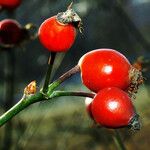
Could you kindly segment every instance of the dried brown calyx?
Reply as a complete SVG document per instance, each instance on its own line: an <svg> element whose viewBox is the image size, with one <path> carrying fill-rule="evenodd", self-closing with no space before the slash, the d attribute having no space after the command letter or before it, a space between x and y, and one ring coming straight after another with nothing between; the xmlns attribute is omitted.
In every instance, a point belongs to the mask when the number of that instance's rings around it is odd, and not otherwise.
<svg viewBox="0 0 150 150"><path fill-rule="evenodd" d="M132 66L129 73L129 77L131 81L131 82L127 90L128 93L130 97L135 99L135 94L136 94L138 90L140 85L143 84L143 79L142 72L134 67Z"/></svg>
<svg viewBox="0 0 150 150"><path fill-rule="evenodd" d="M129 125L127 126L133 130L140 130L141 128L141 124L139 120L139 115L137 114L136 113L132 119L131 118Z"/></svg>
<svg viewBox="0 0 150 150"><path fill-rule="evenodd" d="M68 7L66 11L65 12L61 12L57 14L57 17L56 17L59 22L65 24L70 24L68 23L72 24L77 28L78 28L81 33L82 33L83 29L82 25L83 27L82 21L78 14L72 9L72 4L74 3L71 3Z"/></svg>

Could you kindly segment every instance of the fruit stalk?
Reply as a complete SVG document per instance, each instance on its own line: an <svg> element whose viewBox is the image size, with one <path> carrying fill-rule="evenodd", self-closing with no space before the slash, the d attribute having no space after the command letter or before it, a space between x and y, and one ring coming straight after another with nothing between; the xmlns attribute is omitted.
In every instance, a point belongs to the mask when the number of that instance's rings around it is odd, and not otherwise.
<svg viewBox="0 0 150 150"><path fill-rule="evenodd" d="M48 60L48 69L46 75L44 84L43 89L43 93L47 92L48 87L50 80L51 75L54 62L56 55L56 53L55 52L51 52L51 53Z"/></svg>
<svg viewBox="0 0 150 150"><path fill-rule="evenodd" d="M114 135L113 139L118 149L119 150L126 150L126 149L120 135L118 130L116 128L114 131L115 135Z"/></svg>
<svg viewBox="0 0 150 150"><path fill-rule="evenodd" d="M43 97L41 93L39 93L35 95L27 98L24 97L15 105L1 116L0 117L0 127L10 120L11 118L27 107L31 104L40 100L42 100Z"/></svg>
<svg viewBox="0 0 150 150"><path fill-rule="evenodd" d="M53 92L52 93L49 97L50 99L53 98L63 96L79 96L93 98L95 95L96 94L90 93L79 91L74 92L76 91L55 91Z"/></svg>

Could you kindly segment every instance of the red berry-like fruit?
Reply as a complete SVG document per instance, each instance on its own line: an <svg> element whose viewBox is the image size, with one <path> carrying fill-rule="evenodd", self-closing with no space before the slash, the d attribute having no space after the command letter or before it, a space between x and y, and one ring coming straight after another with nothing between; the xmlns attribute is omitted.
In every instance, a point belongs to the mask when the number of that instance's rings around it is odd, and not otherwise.
<svg viewBox="0 0 150 150"><path fill-rule="evenodd" d="M55 16L48 19L43 22L39 29L39 37L41 42L48 50L56 52L62 52L66 51L71 47L74 42L76 34L76 31L72 24L61 24L56 18L56 16Z"/></svg>
<svg viewBox="0 0 150 150"><path fill-rule="evenodd" d="M131 68L131 66L129 62L126 57L117 51L112 49L98 49L89 52L82 56L78 63L80 67L81 71L81 75L83 84L92 91L97 92L102 89L106 87L110 87L111 86L120 88L124 90L125 89L129 86L130 82L129 72Z"/></svg>
<svg viewBox="0 0 150 150"><path fill-rule="evenodd" d="M62 12L57 14L57 15L50 18L49 18L42 23L39 29L38 35L41 43L42 43L42 45L50 51L57 52L66 52L73 44L75 40L76 34L76 30L75 25L77 24L79 25L81 21L80 17L70 8L65 12Z"/></svg>
<svg viewBox="0 0 150 150"><path fill-rule="evenodd" d="M22 28L20 24L15 20L11 19L5 19L1 21L0 22L0 43L3 44L16 44L21 40L22 32Z"/></svg>
<svg viewBox="0 0 150 150"><path fill-rule="evenodd" d="M13 9L19 6L20 5L22 0L0 0L0 5L2 8Z"/></svg>
<svg viewBox="0 0 150 150"><path fill-rule="evenodd" d="M117 128L124 127L128 126L136 130L138 130L140 129L140 125L138 120L138 116L135 111L134 107L130 98L127 93L126 93L120 89L115 87L111 87L109 88L105 88L98 92L94 99L92 103L92 114L94 118L95 121L99 124L105 127L112 128Z"/></svg>

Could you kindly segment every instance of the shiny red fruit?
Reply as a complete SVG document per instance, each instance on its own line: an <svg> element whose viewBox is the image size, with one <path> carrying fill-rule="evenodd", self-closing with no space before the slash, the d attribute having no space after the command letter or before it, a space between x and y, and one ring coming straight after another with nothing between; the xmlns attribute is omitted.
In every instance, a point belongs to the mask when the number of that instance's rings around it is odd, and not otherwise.
<svg viewBox="0 0 150 150"><path fill-rule="evenodd" d="M75 40L76 35L76 31L75 27L71 24L70 23L68 24L60 23L56 18L56 16L54 16L44 21L41 25L38 33L40 41L43 45L46 48L50 51L57 52L66 52L73 44Z"/></svg>
<svg viewBox="0 0 150 150"><path fill-rule="evenodd" d="M13 9L19 6L20 5L22 0L0 0L0 5L2 8Z"/></svg>
<svg viewBox="0 0 150 150"><path fill-rule="evenodd" d="M17 44L21 39L22 34L22 30L21 26L16 20L10 19L5 19L1 21L0 22L0 43L3 44Z"/></svg>
<svg viewBox="0 0 150 150"><path fill-rule="evenodd" d="M94 98L93 102L92 103L92 114L94 118L95 121L99 124L105 127L112 128L118 128L122 127L129 126L133 127L135 129L139 129L140 127L139 123L136 117L137 117L136 114L134 107L130 98L125 92L118 88L114 87L109 87L111 88L107 88L103 89L97 93L97 94Z"/></svg>
<svg viewBox="0 0 150 150"><path fill-rule="evenodd" d="M112 49L98 49L89 52L82 56L78 63L80 67L81 71L81 75L83 84L92 91L97 92L102 89L106 87L110 87L111 86L120 88L124 90L125 89L129 86L130 82L129 72L131 68L131 66L129 62L126 57L117 51Z"/></svg>

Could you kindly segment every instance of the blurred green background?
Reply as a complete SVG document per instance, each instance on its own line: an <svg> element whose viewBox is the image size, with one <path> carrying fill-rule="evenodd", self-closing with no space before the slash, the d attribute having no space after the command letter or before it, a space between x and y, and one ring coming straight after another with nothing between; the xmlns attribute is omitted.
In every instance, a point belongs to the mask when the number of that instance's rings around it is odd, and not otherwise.
<svg viewBox="0 0 150 150"><path fill-rule="evenodd" d="M64 54L60 53L57 57L54 67L53 76L53 80L72 67L77 64L80 57L85 53L91 50L99 48L110 48L118 50L126 56L132 64L140 55L144 57L145 61L143 74L145 78L145 83L141 87L134 102L137 110L141 117L142 129L136 132L128 129L120 129L121 135L127 149L132 150L148 150L150 145L150 111L149 107L150 103L150 73L149 69L150 51L150 0L74 0L74 4L73 7L81 17L84 25L84 30L83 34L78 34L75 43L68 53ZM84 98L74 97L61 97L49 102L44 102L33 105L23 111L9 122L7 128L4 126L0 128L0 149L5 150L31 150L33 149L44 150L116 150L117 148L114 142L114 131L109 129L93 127L93 123L89 118L85 109ZM4 51L0 51L0 114L4 113L4 110L17 102L22 96L24 87L32 80L37 80L39 90L42 85L47 66L48 53L43 46L42 47L37 38L36 40L26 43L24 47L18 47L12 50L14 70L13 100L6 96L8 91L6 91L5 78L6 69L8 54ZM7 18L14 18L23 25L31 22L39 27L42 22L49 17L56 15L59 11L64 11L71 1L67 0L22 0L22 3L15 11L11 12L4 11L0 13L0 20ZM77 74L65 82L59 89L67 90L88 91L81 83L80 74ZM10 103L6 102L6 97L8 98Z"/></svg>

